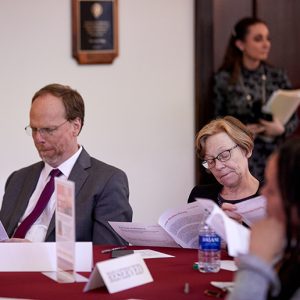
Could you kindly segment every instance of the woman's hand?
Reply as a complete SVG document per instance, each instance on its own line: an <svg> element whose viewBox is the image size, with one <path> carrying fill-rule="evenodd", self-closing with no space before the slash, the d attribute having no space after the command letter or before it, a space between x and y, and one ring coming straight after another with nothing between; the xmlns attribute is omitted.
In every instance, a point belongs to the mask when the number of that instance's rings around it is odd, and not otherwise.
<svg viewBox="0 0 300 300"><path fill-rule="evenodd" d="M251 228L250 241L250 245L249 252L261 258L267 262L270 263L280 254L283 249L285 240L285 231L284 224L280 222L274 218L267 218L253 224Z"/></svg>
<svg viewBox="0 0 300 300"><path fill-rule="evenodd" d="M237 209L235 205L230 203L223 203L221 207L226 214L231 218L240 223L242 223L242 216L234 211Z"/></svg>
<svg viewBox="0 0 300 300"><path fill-rule="evenodd" d="M274 118L273 121L268 121L261 119L260 122L261 126L265 127L264 128L263 134L266 136L273 137L279 136L283 134L285 130L285 129L282 123L276 118Z"/></svg>
<svg viewBox="0 0 300 300"><path fill-rule="evenodd" d="M254 137L259 134L261 134L265 131L265 127L261 124L259 123L255 123L253 124L247 124L246 126L254 135Z"/></svg>

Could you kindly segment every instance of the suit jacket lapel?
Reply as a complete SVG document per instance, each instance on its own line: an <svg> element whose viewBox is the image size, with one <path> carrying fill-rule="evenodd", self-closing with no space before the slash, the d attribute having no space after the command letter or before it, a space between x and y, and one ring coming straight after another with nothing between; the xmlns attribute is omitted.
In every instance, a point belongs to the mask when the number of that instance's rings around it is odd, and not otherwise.
<svg viewBox="0 0 300 300"><path fill-rule="evenodd" d="M45 163L41 162L39 163L34 165L30 171L30 176L25 177L23 188L16 201L15 212L16 212L9 221L9 225L7 230L8 234L12 234L14 230L18 225L19 220L20 220L23 215L24 214L29 202L31 196L33 192L36 187L41 171Z"/></svg>

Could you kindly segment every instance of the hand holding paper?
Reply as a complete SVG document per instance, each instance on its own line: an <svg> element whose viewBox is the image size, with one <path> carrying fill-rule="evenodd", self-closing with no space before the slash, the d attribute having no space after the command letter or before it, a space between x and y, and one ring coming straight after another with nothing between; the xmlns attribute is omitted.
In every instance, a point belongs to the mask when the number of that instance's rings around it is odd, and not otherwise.
<svg viewBox="0 0 300 300"><path fill-rule="evenodd" d="M249 230L240 224L228 217L212 200L204 199L197 199L198 201L187 204L180 207L170 209L163 213L159 219L159 225L144 225L141 223L119 222L109 222L117 233L128 242L134 245L147 246L178 247L178 245L184 248L192 248L196 249L198 245L199 226L201 219L206 211L212 212L207 220L208 224L228 243L229 255L236 256L240 253L247 253L249 244ZM265 204L262 197L257 197L243 202L237 205L237 212L243 216L243 220L246 220L249 224L255 220L264 217Z"/></svg>
<svg viewBox="0 0 300 300"><path fill-rule="evenodd" d="M284 125L287 123L293 114L297 109L300 103L300 90L281 90L281 89L274 92L266 104L263 108L263 112L270 113L275 117Z"/></svg>
<svg viewBox="0 0 300 300"><path fill-rule="evenodd" d="M243 222L250 226L255 222L262 219L266 216L266 200L264 196L260 196L247 200L234 205L238 208L237 209L236 212L240 214L242 217Z"/></svg>
<svg viewBox="0 0 300 300"><path fill-rule="evenodd" d="M210 216L206 219L206 223L223 239L227 242L229 255L236 256L240 254L244 254L248 252L249 244L249 240L250 234L249 229L238 223L227 216L213 201L204 199L198 199L199 204L207 208L210 212Z"/></svg>

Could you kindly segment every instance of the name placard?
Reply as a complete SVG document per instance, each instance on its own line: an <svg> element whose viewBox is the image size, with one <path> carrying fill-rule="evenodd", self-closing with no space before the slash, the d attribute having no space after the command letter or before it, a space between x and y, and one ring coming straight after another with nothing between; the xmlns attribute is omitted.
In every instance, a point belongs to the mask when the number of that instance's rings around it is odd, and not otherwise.
<svg viewBox="0 0 300 300"><path fill-rule="evenodd" d="M72 41L73 57L77 60L79 64L103 64L112 63L114 59L118 56L118 0L100 0L96 1L86 0L72 0Z"/></svg>
<svg viewBox="0 0 300 300"><path fill-rule="evenodd" d="M127 255L119 258L116 258L101 262L97 263L91 275L87 284L85 285L84 292L100 287L105 285L110 293L114 293L145 284L153 281L151 274L140 254L136 253L136 254Z"/></svg>

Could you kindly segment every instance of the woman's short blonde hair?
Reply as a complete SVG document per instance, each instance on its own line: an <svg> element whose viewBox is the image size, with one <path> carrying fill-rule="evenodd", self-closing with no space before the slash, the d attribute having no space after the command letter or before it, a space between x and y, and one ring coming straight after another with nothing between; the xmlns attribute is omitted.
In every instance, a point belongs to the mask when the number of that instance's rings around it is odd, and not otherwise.
<svg viewBox="0 0 300 300"><path fill-rule="evenodd" d="M196 147L197 153L200 159L204 159L205 154L206 150L206 142L207 138L211 136L221 132L225 132L241 149L245 150L246 154L251 153L253 149L254 145L254 137L251 131L241 122L237 119L231 116L226 116L224 117L215 119L211 121L200 130L196 136Z"/></svg>

